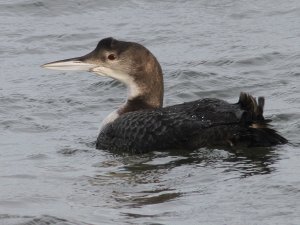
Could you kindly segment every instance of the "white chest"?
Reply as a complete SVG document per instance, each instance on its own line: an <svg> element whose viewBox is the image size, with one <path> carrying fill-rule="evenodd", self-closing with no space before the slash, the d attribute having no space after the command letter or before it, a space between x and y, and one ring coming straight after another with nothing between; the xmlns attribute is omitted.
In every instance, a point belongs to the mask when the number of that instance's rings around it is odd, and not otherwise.
<svg viewBox="0 0 300 225"><path fill-rule="evenodd" d="M117 110L116 110L112 112L102 121L100 131L108 124L114 121L120 116Z"/></svg>

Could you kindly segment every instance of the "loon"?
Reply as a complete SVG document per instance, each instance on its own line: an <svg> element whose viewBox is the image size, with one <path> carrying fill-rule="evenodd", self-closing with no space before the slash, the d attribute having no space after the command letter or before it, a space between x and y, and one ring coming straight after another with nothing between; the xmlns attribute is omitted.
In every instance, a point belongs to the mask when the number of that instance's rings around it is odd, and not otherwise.
<svg viewBox="0 0 300 225"><path fill-rule="evenodd" d="M126 151L134 153L143 153L151 151L181 149L193 150L202 147L232 147L236 146L247 147L267 147L287 143L286 139L269 126L270 120L264 119L263 110L265 101L263 97L255 98L246 93L240 93L238 102L233 104L214 98L207 98L166 107L162 107L164 90L162 69L155 56L143 45L133 42L120 41L110 37L101 40L93 51L83 56L53 62L42 65L42 67L59 70L78 70L91 72L105 77L109 77L119 81L126 85L128 90L126 103L107 117L102 123L99 135L96 142L96 149L119 151Z"/></svg>

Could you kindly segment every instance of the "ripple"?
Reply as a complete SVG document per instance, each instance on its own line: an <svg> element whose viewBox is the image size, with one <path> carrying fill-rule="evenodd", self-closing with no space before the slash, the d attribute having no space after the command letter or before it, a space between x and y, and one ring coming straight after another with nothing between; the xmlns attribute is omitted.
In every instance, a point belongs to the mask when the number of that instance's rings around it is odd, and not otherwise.
<svg viewBox="0 0 300 225"><path fill-rule="evenodd" d="M299 138L300 134L299 61L299 4L297 0L281 1L235 1L231 0L217 1L124 1L94 0L74 1L10 0L0 2L1 35L0 40L1 73L0 78L0 200L0 224L65 224L218 224L244 224L250 221L254 224L299 224ZM49 71L40 68L40 64L50 61L82 55L92 50L100 39L108 36L143 43L160 61L165 77L165 101L167 105L194 100L205 97L214 97L236 102L240 91L246 91L258 96L266 96L266 114L273 120L272 125L290 140L290 144L267 149L214 149L202 148L191 152L179 151L156 152L137 156L95 150L95 142L101 120L108 113L124 102L126 88L121 83L82 72L77 73Z"/></svg>
<svg viewBox="0 0 300 225"><path fill-rule="evenodd" d="M64 148L62 149L57 151L57 153L61 154L65 156L70 156L80 153L85 153L90 151L91 150L81 149L68 148Z"/></svg>
<svg viewBox="0 0 300 225"><path fill-rule="evenodd" d="M2 176L3 178L18 179L28 179L30 180L37 179L37 177L32 175L24 174L14 174L16 175L6 176Z"/></svg>
<svg viewBox="0 0 300 225"><path fill-rule="evenodd" d="M19 224L23 223L23 221L29 220L35 217L31 216L24 216L20 215L4 214L0 214L0 222L7 225L12 225Z"/></svg>
<svg viewBox="0 0 300 225"><path fill-rule="evenodd" d="M87 225L87 224L82 222L78 222L68 221L68 220L56 217L47 215L44 215L40 217L36 217L34 218L29 220L29 221L18 224L21 225L55 225Z"/></svg>
<svg viewBox="0 0 300 225"><path fill-rule="evenodd" d="M278 52L270 52L272 53L263 54L259 56L256 56L248 58L236 60L235 64L238 66L264 66L269 63L275 61L284 57L285 56Z"/></svg>
<svg viewBox="0 0 300 225"><path fill-rule="evenodd" d="M27 159L32 160L42 160L49 159L49 156L45 154L39 153L35 154L34 154L27 156Z"/></svg>
<svg viewBox="0 0 300 225"><path fill-rule="evenodd" d="M130 207L137 208L148 205L152 205L159 204L174 200L182 196L182 194L180 193L161 193L153 195L154 194L149 194L147 195L143 193L141 196L132 196L131 194L119 193L113 193L117 196L119 196L120 197L115 197L116 201L129 203L130 201Z"/></svg>

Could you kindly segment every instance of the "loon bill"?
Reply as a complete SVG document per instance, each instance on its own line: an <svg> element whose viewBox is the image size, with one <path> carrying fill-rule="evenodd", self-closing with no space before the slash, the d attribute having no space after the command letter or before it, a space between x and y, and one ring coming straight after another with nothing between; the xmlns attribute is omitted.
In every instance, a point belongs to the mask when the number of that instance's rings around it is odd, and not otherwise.
<svg viewBox="0 0 300 225"><path fill-rule="evenodd" d="M103 121L96 145L97 149L102 149L140 153L156 150L187 149L195 149L207 146L231 146L264 147L287 143L286 139L278 134L275 130L269 127L268 122L263 116L264 98L259 96L258 101L249 94L241 93L238 102L233 104L218 99L208 98L162 108L164 90L162 69L157 60L148 49L138 43L121 41L111 38L105 38L99 42L95 50L84 56L62 60L45 64L42 66L49 69L64 70L80 70L92 72L102 76L110 77L119 81L126 85L128 89L127 102L117 110L113 112Z"/></svg>

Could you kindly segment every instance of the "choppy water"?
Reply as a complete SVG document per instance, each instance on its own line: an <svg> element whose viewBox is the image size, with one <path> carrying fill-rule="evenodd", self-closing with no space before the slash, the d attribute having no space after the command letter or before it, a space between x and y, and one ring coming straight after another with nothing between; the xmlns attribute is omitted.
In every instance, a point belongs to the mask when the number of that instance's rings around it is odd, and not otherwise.
<svg viewBox="0 0 300 225"><path fill-rule="evenodd" d="M49 224L71 225L130 224L300 224L300 67L300 2L296 0L250 0L152 1L110 1L82 0L54 1L15 0L11 1L0 1L0 61L0 224L44 225ZM155 54L163 67L165 78L165 106L206 97L215 97L235 102L240 91L247 91L257 96L261 95L267 98L265 115L273 120L274 126L292 143L274 148L232 152L220 149L211 150L201 149L191 152L158 152L137 156L117 156L104 151L95 150L94 146L101 120L111 111L124 101L125 88L116 82L87 73L49 71L38 67L43 63L84 54L92 50L100 39L108 36L142 43Z"/></svg>

